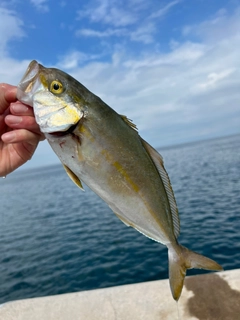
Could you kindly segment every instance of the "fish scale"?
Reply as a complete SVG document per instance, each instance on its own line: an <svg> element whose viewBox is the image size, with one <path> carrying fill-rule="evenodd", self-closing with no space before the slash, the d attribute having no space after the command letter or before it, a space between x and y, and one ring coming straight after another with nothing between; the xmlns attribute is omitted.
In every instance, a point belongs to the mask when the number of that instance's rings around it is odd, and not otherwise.
<svg viewBox="0 0 240 320"><path fill-rule="evenodd" d="M146 236L167 246L169 262L169 277L172 296L176 301L180 297L187 268L201 268L211 270L223 270L219 264L180 245L177 240L180 230L180 224L176 202L169 178L164 166L162 157L158 152L139 136L136 126L126 116L120 115L71 76L58 69L52 68L45 68L36 61L32 61L18 86L17 96L20 101L33 107L35 116L41 130L62 163L68 175L77 186L82 188L81 180L87 185L107 203L120 220L142 233Z"/></svg>

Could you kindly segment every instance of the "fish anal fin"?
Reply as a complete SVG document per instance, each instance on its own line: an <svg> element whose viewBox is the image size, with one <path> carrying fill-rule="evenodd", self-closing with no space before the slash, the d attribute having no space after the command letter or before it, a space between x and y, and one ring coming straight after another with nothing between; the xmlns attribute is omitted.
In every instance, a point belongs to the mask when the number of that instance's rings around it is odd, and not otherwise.
<svg viewBox="0 0 240 320"><path fill-rule="evenodd" d="M151 158L156 167L158 171L164 186L166 192L170 207L173 224L174 234L176 238L177 238L180 232L180 223L177 206L174 194L168 174L164 167L164 164L162 156L150 145L145 141L146 140L141 139L143 145L145 149Z"/></svg>
<svg viewBox="0 0 240 320"><path fill-rule="evenodd" d="M63 164L63 166L71 180L81 189L84 191L84 189L80 180L72 171L67 165Z"/></svg>
<svg viewBox="0 0 240 320"><path fill-rule="evenodd" d="M114 212L117 217L128 227L134 227L134 225L132 224L120 215L118 213Z"/></svg>
<svg viewBox="0 0 240 320"><path fill-rule="evenodd" d="M123 115L120 115L122 119L123 119L126 124L136 131L138 131L137 126L131 121L133 120L128 119L127 116Z"/></svg>

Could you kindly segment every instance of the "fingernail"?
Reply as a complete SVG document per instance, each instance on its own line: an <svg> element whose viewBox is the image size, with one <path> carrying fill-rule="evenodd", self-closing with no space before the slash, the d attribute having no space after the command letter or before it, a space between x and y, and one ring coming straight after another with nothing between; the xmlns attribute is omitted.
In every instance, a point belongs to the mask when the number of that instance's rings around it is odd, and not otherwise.
<svg viewBox="0 0 240 320"><path fill-rule="evenodd" d="M1 137L3 141L8 143L9 142L13 142L16 138L16 133L13 131L9 131L11 132L8 132L2 135L2 137Z"/></svg>
<svg viewBox="0 0 240 320"><path fill-rule="evenodd" d="M11 108L12 108L14 112L19 113L23 113L28 112L29 108L27 106L20 103L12 103Z"/></svg>
<svg viewBox="0 0 240 320"><path fill-rule="evenodd" d="M22 117L18 116L10 115L9 114L6 118L8 124L14 125L18 124L22 122Z"/></svg>

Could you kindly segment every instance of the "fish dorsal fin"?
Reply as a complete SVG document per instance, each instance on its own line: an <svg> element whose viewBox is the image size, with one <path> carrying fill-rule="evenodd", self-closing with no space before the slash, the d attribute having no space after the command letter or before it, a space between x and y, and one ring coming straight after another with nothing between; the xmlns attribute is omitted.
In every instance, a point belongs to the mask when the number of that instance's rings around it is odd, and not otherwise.
<svg viewBox="0 0 240 320"><path fill-rule="evenodd" d="M120 115L121 117L125 122L126 123L133 129L136 131L138 131L137 126L131 121L133 120L128 119L127 116L123 115Z"/></svg>
<svg viewBox="0 0 240 320"><path fill-rule="evenodd" d="M81 189L84 191L84 189L80 180L72 171L73 170L69 169L69 167L64 164L63 165L63 166L71 180Z"/></svg>
<svg viewBox="0 0 240 320"><path fill-rule="evenodd" d="M144 147L148 153L155 165L160 175L162 181L165 188L169 203L172 216L172 217L174 232L175 237L177 238L180 232L180 223L177 206L173 191L169 177L164 167L163 159L161 155L151 146L145 141L141 138Z"/></svg>

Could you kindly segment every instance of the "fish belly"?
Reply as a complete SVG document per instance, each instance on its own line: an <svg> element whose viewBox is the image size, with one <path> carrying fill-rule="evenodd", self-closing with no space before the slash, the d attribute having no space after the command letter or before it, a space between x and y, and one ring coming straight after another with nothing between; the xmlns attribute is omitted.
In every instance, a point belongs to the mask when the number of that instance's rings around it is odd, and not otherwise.
<svg viewBox="0 0 240 320"><path fill-rule="evenodd" d="M95 140L91 135L86 134L86 129L84 137L80 142L75 135L69 135L58 138L47 137L51 146L63 164L70 168L74 174L106 202L113 211L125 224L133 227L146 236L156 241L166 244L175 240L173 232L172 222L169 218L170 212L166 213L170 209L163 185L156 169L141 145L140 140L136 142L136 136L130 146L115 142L114 145L108 143L99 138Z"/></svg>

